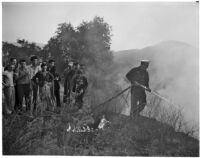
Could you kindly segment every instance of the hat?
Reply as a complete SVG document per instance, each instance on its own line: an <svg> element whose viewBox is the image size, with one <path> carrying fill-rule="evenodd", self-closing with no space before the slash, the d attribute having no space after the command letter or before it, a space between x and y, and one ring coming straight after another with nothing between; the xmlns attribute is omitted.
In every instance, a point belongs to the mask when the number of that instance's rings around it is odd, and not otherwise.
<svg viewBox="0 0 200 158"><path fill-rule="evenodd" d="M141 64L149 64L151 62L148 60L141 60Z"/></svg>
<svg viewBox="0 0 200 158"><path fill-rule="evenodd" d="M35 56L31 56L30 60L33 61L34 59L38 59L38 57L34 55Z"/></svg>

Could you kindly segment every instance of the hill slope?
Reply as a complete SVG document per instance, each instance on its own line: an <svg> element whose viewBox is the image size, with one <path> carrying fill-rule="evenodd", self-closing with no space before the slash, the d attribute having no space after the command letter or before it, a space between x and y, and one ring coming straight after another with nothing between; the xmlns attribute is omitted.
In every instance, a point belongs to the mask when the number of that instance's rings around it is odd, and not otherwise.
<svg viewBox="0 0 200 158"><path fill-rule="evenodd" d="M137 120L130 120L130 117L110 113L105 116L111 123L109 127L92 133L67 133L66 130L68 127L67 115L63 117L61 122L53 116L45 119L39 118L35 119L31 122L27 122L27 118L22 118L13 120L9 120L15 122L11 125L8 120L4 120L3 124L5 129L3 135L4 142L3 154L25 155L70 155L83 156L81 155L106 156L199 156L199 141L181 133L176 133L170 126L161 123L155 120L144 117L141 117Z"/></svg>

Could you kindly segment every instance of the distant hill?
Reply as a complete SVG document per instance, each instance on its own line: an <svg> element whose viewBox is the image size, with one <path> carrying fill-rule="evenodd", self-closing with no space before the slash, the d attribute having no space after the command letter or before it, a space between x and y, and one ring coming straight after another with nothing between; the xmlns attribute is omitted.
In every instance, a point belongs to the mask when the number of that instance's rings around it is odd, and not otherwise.
<svg viewBox="0 0 200 158"><path fill-rule="evenodd" d="M177 41L165 41L155 45L146 47L142 49L137 49L125 50L119 51L114 53L114 60L116 64L116 73L118 77L119 83L124 87L128 86L124 79L127 72L132 68L139 65L141 59L147 59L151 61L149 68L150 82L150 87L155 90L156 90L164 96L175 102L177 104L184 108L185 115L188 120L192 120L198 123L199 110L198 109L198 85L199 81L198 76L198 50L189 44ZM128 113L127 108L125 113Z"/></svg>

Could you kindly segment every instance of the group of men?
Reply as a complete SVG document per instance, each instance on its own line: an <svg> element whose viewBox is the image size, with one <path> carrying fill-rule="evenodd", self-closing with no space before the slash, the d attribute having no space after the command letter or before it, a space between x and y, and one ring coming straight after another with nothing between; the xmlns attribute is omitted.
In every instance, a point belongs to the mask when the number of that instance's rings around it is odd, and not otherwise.
<svg viewBox="0 0 200 158"><path fill-rule="evenodd" d="M47 62L48 61L39 62L38 57L34 55L30 59L31 64L27 66L27 61L24 59L20 59L18 62L16 58L11 58L9 62L3 69L3 89L5 101L5 105L3 109L5 114L10 114L14 112L19 112L23 112L25 106L25 110L27 113L28 111L32 114L36 113L38 102L39 99L46 110L56 106L58 109L61 107L60 94L60 85L61 77L56 71L55 60L51 59ZM64 102L70 103L72 100L71 96L74 96L74 105L81 109L83 102L83 97L86 89L88 85L87 78L83 74L83 66L76 62L69 62L66 69L63 77L64 81ZM24 101L26 106L23 105Z"/></svg>

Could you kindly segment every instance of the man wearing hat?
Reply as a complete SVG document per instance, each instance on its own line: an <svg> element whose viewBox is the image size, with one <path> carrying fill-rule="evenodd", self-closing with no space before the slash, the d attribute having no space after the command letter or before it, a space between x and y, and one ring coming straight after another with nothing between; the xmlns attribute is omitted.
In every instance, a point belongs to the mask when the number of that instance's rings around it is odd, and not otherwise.
<svg viewBox="0 0 200 158"><path fill-rule="evenodd" d="M138 85L137 83L138 83L147 87L148 88L147 91L151 91L149 87L149 75L147 71L147 69L149 65L149 61L147 60L141 60L141 62L140 66L136 67L132 69L126 74L126 78L130 81L133 86L131 88L131 110L130 115L131 117L135 116L137 118L139 114L144 108L146 104L146 98L145 89Z"/></svg>
<svg viewBox="0 0 200 158"><path fill-rule="evenodd" d="M34 57L33 55L30 59L31 63L32 64L28 66L29 73L31 81L31 85L32 101L33 107L32 111L33 109L32 113L33 112L36 110L37 98L38 89L38 85L34 83L32 79L33 79L33 76L35 76L37 72L41 71L41 68L38 64L38 57L34 55Z"/></svg>

